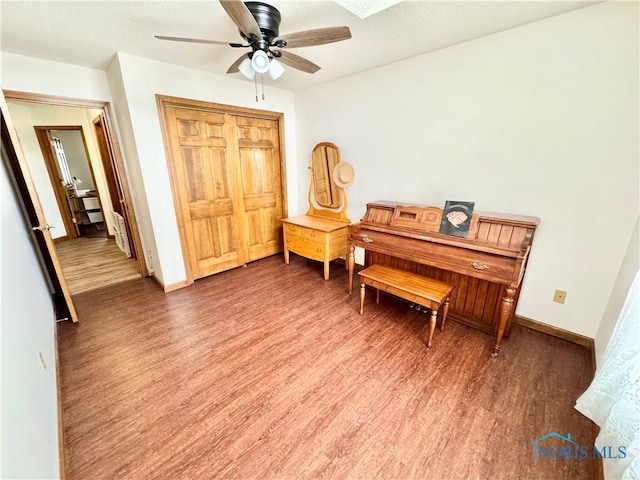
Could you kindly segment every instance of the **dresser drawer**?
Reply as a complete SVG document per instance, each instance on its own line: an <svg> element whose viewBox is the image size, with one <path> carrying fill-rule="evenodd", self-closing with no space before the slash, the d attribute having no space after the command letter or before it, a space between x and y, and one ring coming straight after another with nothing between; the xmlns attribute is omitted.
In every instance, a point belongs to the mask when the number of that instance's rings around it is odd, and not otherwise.
<svg viewBox="0 0 640 480"><path fill-rule="evenodd" d="M316 260L324 260L324 247L323 243L309 240L298 236L294 236L287 234L285 241L285 248L304 257Z"/></svg>
<svg viewBox="0 0 640 480"><path fill-rule="evenodd" d="M322 241L325 235L325 233L319 230L303 226L291 224L285 224L284 230L287 235L308 239L314 241Z"/></svg>
<svg viewBox="0 0 640 480"><path fill-rule="evenodd" d="M325 236L325 233L321 231L310 228L304 228L303 233L303 238L313 241L322 242Z"/></svg>
<svg viewBox="0 0 640 480"><path fill-rule="evenodd" d="M307 229L306 228L301 226L287 223L285 223L284 226L284 232L286 237L297 237L302 239L304 236L303 232Z"/></svg>

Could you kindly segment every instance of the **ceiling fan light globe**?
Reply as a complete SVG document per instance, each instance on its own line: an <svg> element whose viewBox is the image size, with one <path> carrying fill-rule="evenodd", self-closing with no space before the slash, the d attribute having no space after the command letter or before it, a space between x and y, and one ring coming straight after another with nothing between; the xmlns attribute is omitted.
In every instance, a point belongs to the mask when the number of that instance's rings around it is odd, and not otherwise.
<svg viewBox="0 0 640 480"><path fill-rule="evenodd" d="M257 50L253 55L251 61L251 65L254 71L258 73L265 73L269 71L269 59L266 53L261 50Z"/></svg>
<svg viewBox="0 0 640 480"><path fill-rule="evenodd" d="M252 66L252 61L248 58L247 58L238 66L238 70L246 77L250 80L254 78L255 74L255 72Z"/></svg>
<svg viewBox="0 0 640 480"><path fill-rule="evenodd" d="M280 62L273 58L270 62L269 67L269 71L270 77L274 80L278 79L284 72L285 70L283 66Z"/></svg>

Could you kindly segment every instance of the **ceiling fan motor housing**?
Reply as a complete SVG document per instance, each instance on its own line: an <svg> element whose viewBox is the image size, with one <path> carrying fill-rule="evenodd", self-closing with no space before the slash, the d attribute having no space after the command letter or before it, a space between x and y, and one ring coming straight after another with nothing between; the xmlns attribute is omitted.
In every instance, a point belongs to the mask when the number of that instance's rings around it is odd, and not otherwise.
<svg viewBox="0 0 640 480"><path fill-rule="evenodd" d="M263 42L258 42L258 48L267 51L273 39L279 36L279 27L281 20L281 13L274 7L265 3L259 2L244 2L247 7L255 19L263 35ZM246 39L251 42L251 39L249 38L241 31L241 35Z"/></svg>

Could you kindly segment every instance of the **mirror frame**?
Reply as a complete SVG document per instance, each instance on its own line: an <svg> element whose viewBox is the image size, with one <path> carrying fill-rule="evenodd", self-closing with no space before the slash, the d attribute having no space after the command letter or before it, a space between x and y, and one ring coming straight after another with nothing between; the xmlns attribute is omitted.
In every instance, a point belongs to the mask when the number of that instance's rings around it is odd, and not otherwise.
<svg viewBox="0 0 640 480"><path fill-rule="evenodd" d="M340 150L336 145L330 142L320 142L313 149L311 159L311 177L308 197L309 205L309 209L306 214L312 216L328 218L351 223L346 214L346 210L348 206L348 202L345 189L338 186L334 181L333 174L336 166L342 161ZM325 183L322 187L322 191L328 191L331 199L330 203L321 203L318 199L318 183ZM327 154L327 149L335 150L335 155L330 158Z"/></svg>
<svg viewBox="0 0 640 480"><path fill-rule="evenodd" d="M335 168L341 161L341 156L339 148L334 143L324 142L315 146L312 152L311 166L314 195L314 199L317 205L323 208L330 209L337 209L342 206L344 193L342 188L338 187L334 179L333 173Z"/></svg>

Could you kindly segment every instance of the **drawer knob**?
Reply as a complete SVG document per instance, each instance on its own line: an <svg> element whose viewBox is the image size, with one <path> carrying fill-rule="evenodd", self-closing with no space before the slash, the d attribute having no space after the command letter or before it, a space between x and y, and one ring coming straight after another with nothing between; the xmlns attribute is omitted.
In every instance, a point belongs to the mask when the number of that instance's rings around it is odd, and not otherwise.
<svg viewBox="0 0 640 480"><path fill-rule="evenodd" d="M485 264L477 262L472 262L471 264L474 269L480 270L484 270L489 269L489 266Z"/></svg>
<svg viewBox="0 0 640 480"><path fill-rule="evenodd" d="M311 231L311 236L313 236L311 237L316 236L316 232L315 231Z"/></svg>
<svg viewBox="0 0 640 480"><path fill-rule="evenodd" d="M373 243L373 239L367 236L363 236L362 239L363 242L368 244Z"/></svg>

